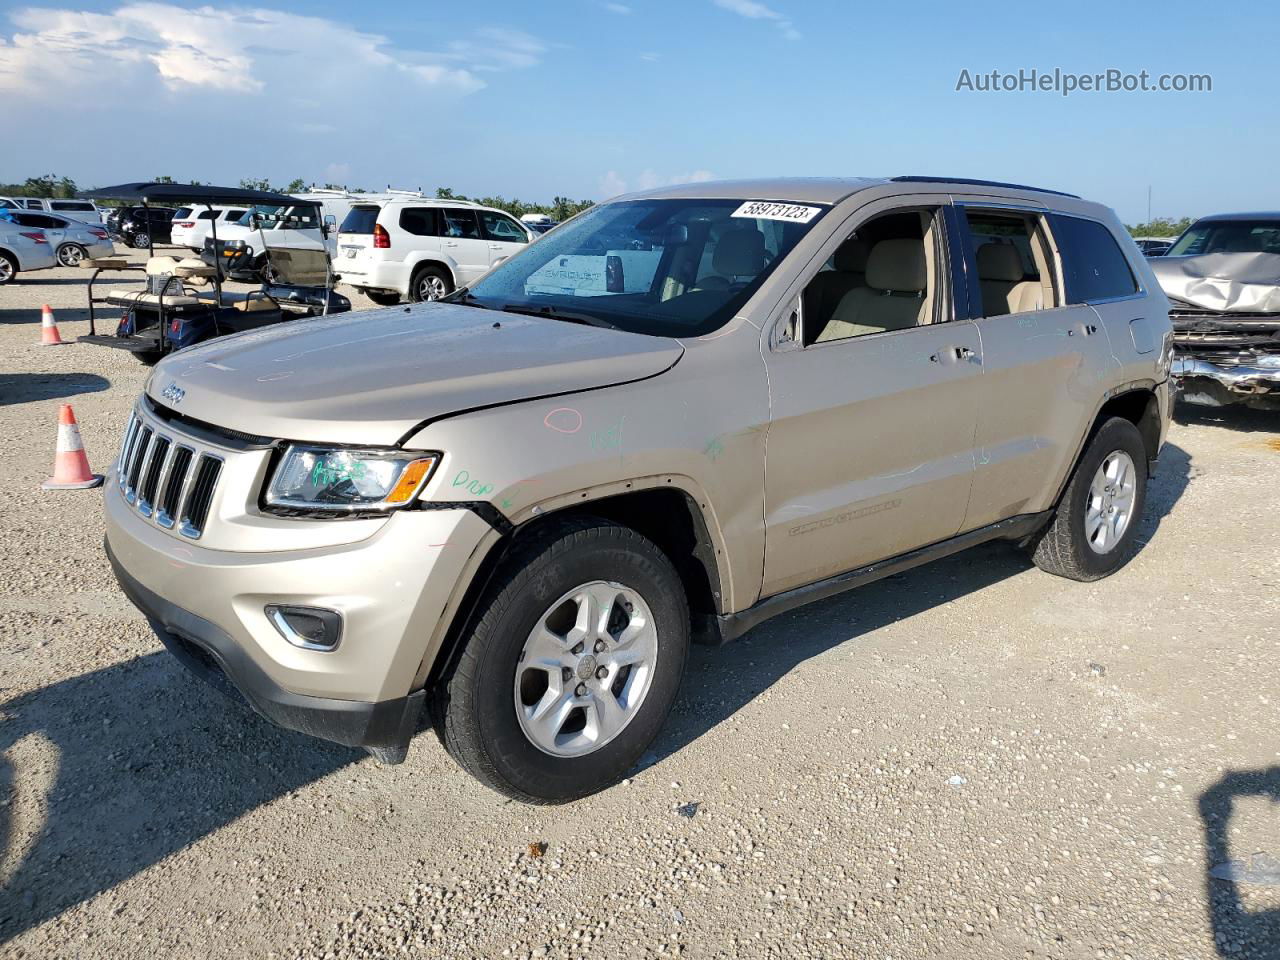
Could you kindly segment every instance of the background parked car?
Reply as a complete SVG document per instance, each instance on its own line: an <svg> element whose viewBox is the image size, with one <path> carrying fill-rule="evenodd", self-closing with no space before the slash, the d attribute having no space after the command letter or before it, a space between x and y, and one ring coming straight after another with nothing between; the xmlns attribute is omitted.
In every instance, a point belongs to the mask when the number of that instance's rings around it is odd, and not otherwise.
<svg viewBox="0 0 1280 960"><path fill-rule="evenodd" d="M85 222L104 222L102 213L93 201L78 199L56 198L33 198L29 197L11 198L0 198L0 207L41 211L61 214Z"/></svg>
<svg viewBox="0 0 1280 960"><path fill-rule="evenodd" d="M187 247L198 253L203 250L205 238L211 235L215 227L218 239L226 239L225 225L239 221L248 210L247 206L230 207L226 206L216 206L211 209L207 207L181 207L175 212L171 224L171 241L174 245Z"/></svg>
<svg viewBox="0 0 1280 960"><path fill-rule="evenodd" d="M57 264L52 246L42 231L29 228L5 219L0 219L0 286L12 282L20 272L49 268Z"/></svg>
<svg viewBox="0 0 1280 960"><path fill-rule="evenodd" d="M355 204L339 229L335 270L344 281L382 305L398 303L402 297L415 301L435 300L472 281L531 242L538 234L502 211L465 201L423 198Z"/></svg>
<svg viewBox="0 0 1280 960"><path fill-rule="evenodd" d="M42 230L54 251L57 262L63 266L75 266L85 257L104 257L112 255L115 251L106 228L98 223L90 223L49 213L30 211L10 211L11 220L22 226Z"/></svg>
<svg viewBox="0 0 1280 960"><path fill-rule="evenodd" d="M141 249L147 248L149 243L170 243L172 222L176 210L171 208L134 206L120 208L118 213L108 221L109 230L125 244Z"/></svg>
<svg viewBox="0 0 1280 960"><path fill-rule="evenodd" d="M1175 238L1158 238L1149 237L1145 238L1135 238L1135 242L1145 257L1156 257L1166 255Z"/></svg>

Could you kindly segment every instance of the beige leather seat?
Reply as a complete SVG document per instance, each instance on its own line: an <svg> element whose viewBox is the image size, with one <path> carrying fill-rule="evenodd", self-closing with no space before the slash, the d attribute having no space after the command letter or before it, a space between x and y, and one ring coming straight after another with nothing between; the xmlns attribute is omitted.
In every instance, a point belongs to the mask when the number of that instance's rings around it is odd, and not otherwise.
<svg viewBox="0 0 1280 960"><path fill-rule="evenodd" d="M243 312L249 312L278 309L276 301L259 291L252 291L245 293L224 292L219 303L217 293L212 291L198 294L199 301L210 305L217 304L223 307L233 308Z"/></svg>
<svg viewBox="0 0 1280 960"><path fill-rule="evenodd" d="M837 249L832 259L832 269L822 271L815 275L805 291L804 307L806 315L821 325L831 318L844 296L852 290L866 285L865 273L870 247L868 243L855 237L848 240Z"/></svg>
<svg viewBox="0 0 1280 960"><path fill-rule="evenodd" d="M143 291L131 290L110 290L107 297L114 301L123 301L158 306L162 305L167 308L198 305L202 302L197 297L184 294L178 294L161 296Z"/></svg>
<svg viewBox="0 0 1280 960"><path fill-rule="evenodd" d="M699 278L692 290L727 290L737 278L751 280L762 271L765 265L765 239L763 233L755 227L737 227L722 234L712 255L712 267L715 273Z"/></svg>
<svg viewBox="0 0 1280 960"><path fill-rule="evenodd" d="M853 289L842 298L831 319L820 332L815 343L911 327L925 322L928 302L924 296L927 284L925 254L922 240L902 238L881 241L871 248L866 265L866 286Z"/></svg>
<svg viewBox="0 0 1280 960"><path fill-rule="evenodd" d="M1037 281L1024 280L1023 264L1017 249L1013 245L988 242L977 248L976 256L984 316L993 316L1031 311L1042 309L1042 289Z"/></svg>

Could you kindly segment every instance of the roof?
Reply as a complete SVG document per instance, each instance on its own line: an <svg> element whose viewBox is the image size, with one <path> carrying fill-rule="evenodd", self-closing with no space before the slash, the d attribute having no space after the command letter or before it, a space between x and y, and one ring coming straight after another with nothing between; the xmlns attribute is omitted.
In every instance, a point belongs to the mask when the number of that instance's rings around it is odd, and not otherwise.
<svg viewBox="0 0 1280 960"><path fill-rule="evenodd" d="M78 199L115 199L133 203L181 204L200 203L227 204L264 204L285 205L314 204L315 201L304 200L283 194L235 187L153 182L134 182L79 192Z"/></svg>
<svg viewBox="0 0 1280 960"><path fill-rule="evenodd" d="M977 186L1022 192L1044 193L1080 199L1074 195L1054 190L1004 182L961 178L910 176L896 176L889 178L768 178L696 182L640 191L626 195L629 199L644 198L761 199L808 203L834 204L861 190L893 183L925 183L945 187L953 185L960 188Z"/></svg>
<svg viewBox="0 0 1280 960"><path fill-rule="evenodd" d="M1195 222L1235 221L1270 220L1280 220L1280 212L1272 211L1263 211L1261 212L1252 212L1217 214L1210 215L1198 218Z"/></svg>

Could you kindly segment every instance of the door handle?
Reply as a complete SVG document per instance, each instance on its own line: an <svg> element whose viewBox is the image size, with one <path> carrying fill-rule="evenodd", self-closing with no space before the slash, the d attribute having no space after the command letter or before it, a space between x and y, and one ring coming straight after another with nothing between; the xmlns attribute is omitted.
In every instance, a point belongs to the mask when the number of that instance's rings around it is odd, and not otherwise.
<svg viewBox="0 0 1280 960"><path fill-rule="evenodd" d="M954 349L955 355L957 359L971 359L974 355L974 351L968 347L958 347Z"/></svg>
<svg viewBox="0 0 1280 960"><path fill-rule="evenodd" d="M937 353L930 355L929 360L935 363L940 363L944 362L943 357L949 354L957 360L966 360L974 357L975 353L970 347L951 347Z"/></svg>
<svg viewBox="0 0 1280 960"><path fill-rule="evenodd" d="M445 241L443 245L447 247L454 247L458 246L457 242L453 241Z"/></svg>

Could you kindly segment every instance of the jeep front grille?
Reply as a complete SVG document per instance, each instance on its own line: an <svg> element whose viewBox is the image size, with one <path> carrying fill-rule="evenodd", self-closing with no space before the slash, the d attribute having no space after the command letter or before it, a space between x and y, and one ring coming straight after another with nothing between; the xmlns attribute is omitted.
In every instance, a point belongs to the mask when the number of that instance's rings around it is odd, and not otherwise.
<svg viewBox="0 0 1280 960"><path fill-rule="evenodd" d="M199 539L205 527L223 465L221 456L197 450L180 435L170 435L163 428L150 426L134 411L126 427L117 468L117 479L126 501L140 514L166 529L176 529L184 538Z"/></svg>

